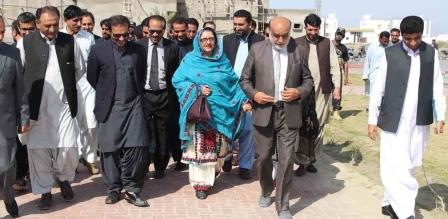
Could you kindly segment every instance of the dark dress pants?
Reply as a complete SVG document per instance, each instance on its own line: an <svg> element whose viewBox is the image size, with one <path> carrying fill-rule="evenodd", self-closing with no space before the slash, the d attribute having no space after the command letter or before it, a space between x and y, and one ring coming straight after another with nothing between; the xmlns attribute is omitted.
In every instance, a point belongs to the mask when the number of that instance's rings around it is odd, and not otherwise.
<svg viewBox="0 0 448 219"><path fill-rule="evenodd" d="M179 162L180 162L182 157L181 142L179 138L180 129L179 124L179 120L180 112L179 105L177 102L174 107L170 116L169 123L169 127L167 131L167 143L172 156L174 161Z"/></svg>
<svg viewBox="0 0 448 219"><path fill-rule="evenodd" d="M254 130L253 134L254 138L257 158L256 164L263 196L270 196L273 190L273 184L272 173L273 167L272 156L275 151L274 140L277 136L278 167L276 174L276 187L275 202L277 211L282 211L289 210L289 199L293 176L293 167L294 149L297 142L298 129L290 129L287 127L285 114L283 108L274 110L273 108L270 121L267 127L254 126Z"/></svg>
<svg viewBox="0 0 448 219"><path fill-rule="evenodd" d="M125 147L112 152L105 152L101 153L101 162L102 176L108 188L108 193L113 192L119 192L123 189L129 192L137 193L137 194L141 193L148 168L149 154L148 147Z"/></svg>
<svg viewBox="0 0 448 219"><path fill-rule="evenodd" d="M15 156L17 163L16 174L16 178L18 179L22 179L26 176L27 176L29 169L28 159L28 155L26 145L22 145L18 138L17 139L17 151Z"/></svg>
<svg viewBox="0 0 448 219"><path fill-rule="evenodd" d="M14 192L12 188L13 183L14 184L16 177L16 164L14 163L15 164L8 169L8 170L1 174L0 175L0 189L2 190L3 194L3 199L5 203L11 203L14 199Z"/></svg>
<svg viewBox="0 0 448 219"><path fill-rule="evenodd" d="M168 164L169 160L169 150L167 137L168 127L170 123L170 117L172 109L172 102L171 104L167 89L164 90L156 91L145 91L143 97L145 119L146 119L150 132L151 145L155 145L155 150L152 157L153 157L154 165L156 170L165 170Z"/></svg>

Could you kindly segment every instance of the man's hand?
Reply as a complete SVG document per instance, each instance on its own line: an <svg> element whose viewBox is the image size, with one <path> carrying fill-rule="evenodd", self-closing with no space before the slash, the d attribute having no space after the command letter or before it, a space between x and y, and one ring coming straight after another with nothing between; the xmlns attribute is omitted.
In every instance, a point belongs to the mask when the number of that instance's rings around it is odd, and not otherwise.
<svg viewBox="0 0 448 219"><path fill-rule="evenodd" d="M369 138L375 141L376 141L378 131L377 130L377 125L373 125L369 124L368 127L368 134Z"/></svg>
<svg viewBox="0 0 448 219"><path fill-rule="evenodd" d="M339 87L335 87L334 91L333 92L333 99L338 100L342 99L341 98L340 93L340 88Z"/></svg>
<svg viewBox="0 0 448 219"><path fill-rule="evenodd" d="M285 90L281 91L282 98L284 102L290 102L296 100L300 98L300 91L298 89L294 88L285 88Z"/></svg>
<svg viewBox="0 0 448 219"><path fill-rule="evenodd" d="M27 125L22 125L24 126L20 126L18 132L18 133L23 134L21 133L25 133L29 131L29 126Z"/></svg>
<svg viewBox="0 0 448 219"><path fill-rule="evenodd" d="M252 111L252 107L251 104L247 103L242 106L244 107L242 107L244 112L248 112Z"/></svg>
<svg viewBox="0 0 448 219"><path fill-rule="evenodd" d="M438 133L442 134L443 132L444 123L443 121L439 121L436 126L434 130L435 134L440 134Z"/></svg>
<svg viewBox="0 0 448 219"><path fill-rule="evenodd" d="M257 102L259 104L273 103L274 101L274 97L267 95L263 92L257 92L254 96L253 98L255 102Z"/></svg>

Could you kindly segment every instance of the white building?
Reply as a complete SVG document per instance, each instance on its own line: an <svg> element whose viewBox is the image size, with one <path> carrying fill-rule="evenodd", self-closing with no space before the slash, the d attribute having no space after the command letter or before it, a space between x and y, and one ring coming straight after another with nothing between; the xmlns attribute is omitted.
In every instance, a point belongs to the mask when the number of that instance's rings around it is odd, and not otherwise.
<svg viewBox="0 0 448 219"><path fill-rule="evenodd" d="M335 13L329 13L327 17L328 18L326 18L322 20L321 31L323 35L324 36L331 39L334 39L336 30L337 30L339 23Z"/></svg>
<svg viewBox="0 0 448 219"><path fill-rule="evenodd" d="M360 26L355 28L347 28L348 35L346 33L346 42L355 43L368 43L377 42L379 34L383 31L389 31L393 28L399 28L402 19L389 19L391 20L383 19L372 19L372 15L364 15L360 22ZM427 20L423 18L424 20L424 27L423 38L426 42L430 42L431 32L431 21Z"/></svg>

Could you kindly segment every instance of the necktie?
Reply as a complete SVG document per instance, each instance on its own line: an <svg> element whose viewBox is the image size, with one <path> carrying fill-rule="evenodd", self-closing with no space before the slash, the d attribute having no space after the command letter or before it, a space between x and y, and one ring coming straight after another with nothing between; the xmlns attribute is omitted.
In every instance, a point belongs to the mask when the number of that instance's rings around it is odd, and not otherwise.
<svg viewBox="0 0 448 219"><path fill-rule="evenodd" d="M157 44L153 44L152 54L151 59L150 80L150 85L151 89L155 91L161 89L159 88L158 71L159 67L158 66L158 57L157 48Z"/></svg>
<svg viewBox="0 0 448 219"><path fill-rule="evenodd" d="M281 65L280 54L280 50L275 50L274 61L274 68L275 66L274 73L275 93L274 96L275 102L279 101L281 98L279 92L279 88L280 90L279 84L281 72Z"/></svg>

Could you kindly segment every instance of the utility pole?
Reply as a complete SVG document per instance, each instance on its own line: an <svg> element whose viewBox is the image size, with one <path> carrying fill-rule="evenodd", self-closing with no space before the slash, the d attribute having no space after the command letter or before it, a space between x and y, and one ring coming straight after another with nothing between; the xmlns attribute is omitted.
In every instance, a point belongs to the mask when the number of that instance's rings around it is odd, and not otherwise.
<svg viewBox="0 0 448 219"><path fill-rule="evenodd" d="M321 0L315 0L315 13L320 16L321 8Z"/></svg>

